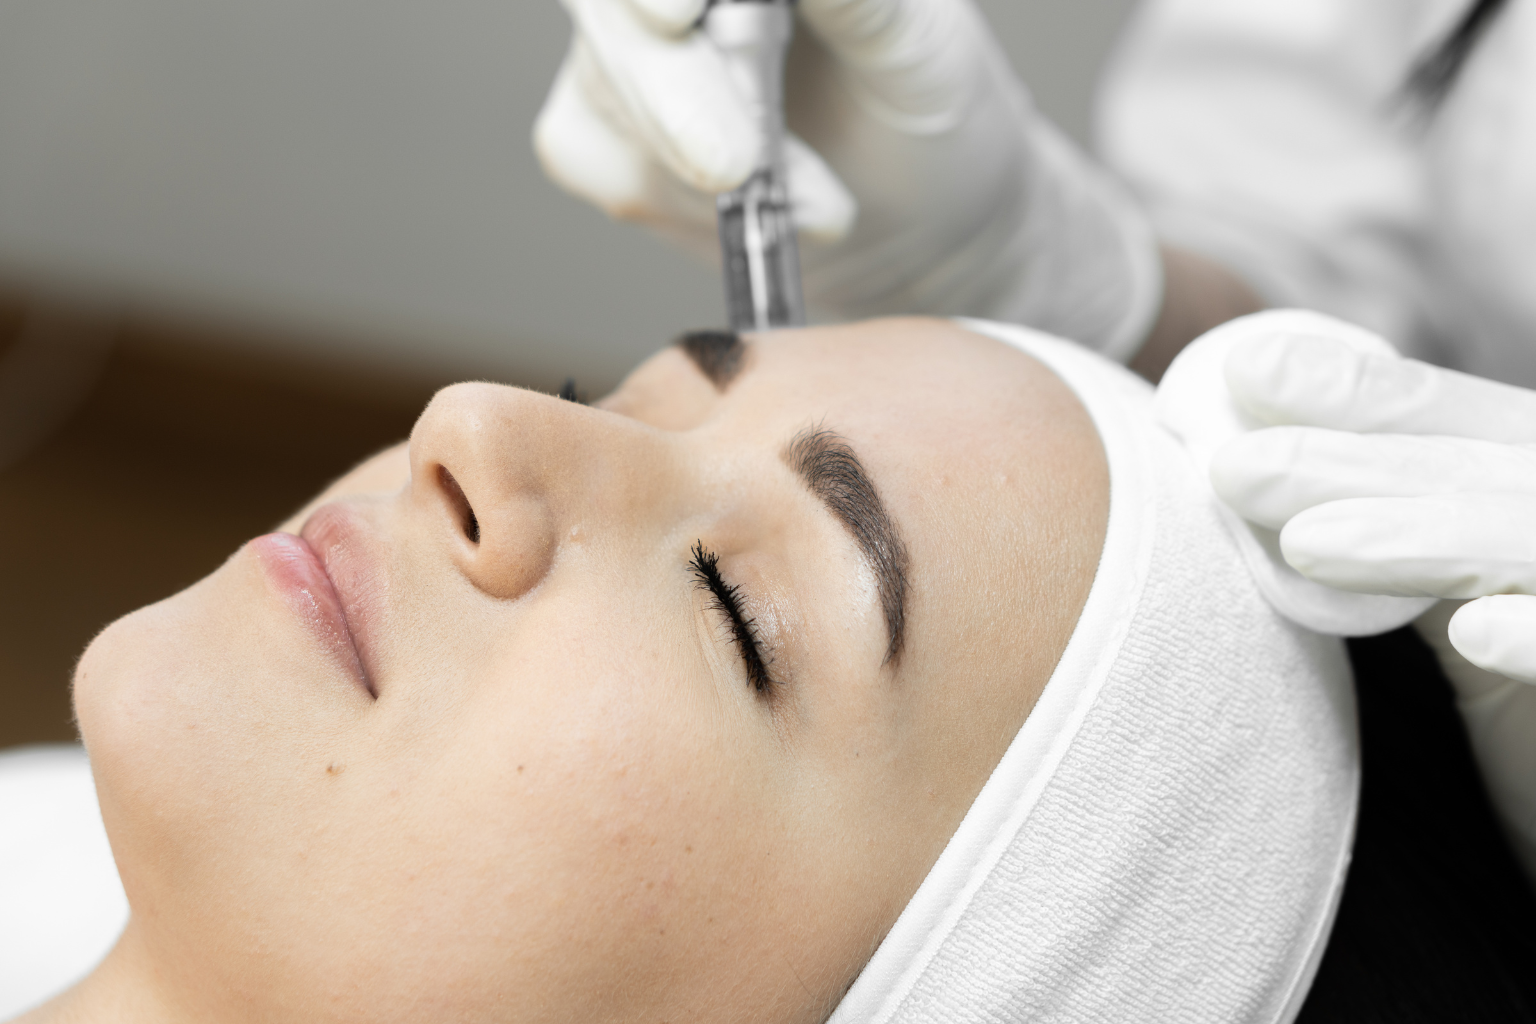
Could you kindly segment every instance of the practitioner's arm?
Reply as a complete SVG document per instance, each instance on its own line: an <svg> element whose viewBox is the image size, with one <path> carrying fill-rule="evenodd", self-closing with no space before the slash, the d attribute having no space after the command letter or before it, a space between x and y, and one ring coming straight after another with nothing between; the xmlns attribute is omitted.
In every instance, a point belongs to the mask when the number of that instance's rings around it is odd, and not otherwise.
<svg viewBox="0 0 1536 1024"><path fill-rule="evenodd" d="M1163 243L1212 259L1240 276L1267 305L1325 311L1401 342L1426 327L1424 307L1434 293L1422 286L1424 236L1429 229L1422 132L1405 129L1405 117L1415 112L1406 88L1416 60L1448 34L1469 3L1430 4L1375 0L1141 0L1104 72L1096 109L1097 151L1111 169L1131 186Z"/></svg>
<svg viewBox="0 0 1536 1024"><path fill-rule="evenodd" d="M1264 303L1242 278L1217 262L1187 251L1164 245L1161 249L1164 287L1163 300L1157 320L1146 340L1128 366L1150 381L1157 382L1180 351L1201 334L1234 318L1262 310Z"/></svg>

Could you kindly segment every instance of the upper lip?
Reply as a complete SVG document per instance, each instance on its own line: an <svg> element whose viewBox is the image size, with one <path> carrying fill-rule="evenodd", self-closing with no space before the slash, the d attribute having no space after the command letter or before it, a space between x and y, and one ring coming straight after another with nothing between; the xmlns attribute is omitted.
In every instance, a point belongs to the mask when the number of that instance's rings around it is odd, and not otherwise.
<svg viewBox="0 0 1536 1024"><path fill-rule="evenodd" d="M332 502L318 508L307 519L300 530L300 535L316 553L339 598L342 614L351 637L367 689L377 698L378 692L373 634L380 579L377 561L374 557L362 517L350 506L340 502Z"/></svg>

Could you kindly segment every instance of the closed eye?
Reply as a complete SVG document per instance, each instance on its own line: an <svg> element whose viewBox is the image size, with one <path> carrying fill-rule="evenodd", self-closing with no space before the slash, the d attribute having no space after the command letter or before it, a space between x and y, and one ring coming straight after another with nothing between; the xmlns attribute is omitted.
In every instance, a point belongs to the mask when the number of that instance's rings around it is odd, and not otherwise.
<svg viewBox="0 0 1536 1024"><path fill-rule="evenodd" d="M764 657L763 646L757 635L754 620L744 615L738 586L727 585L720 573L716 554L704 548L701 541L697 541L691 551L690 568L698 588L710 594L712 598L712 607L726 619L733 641L744 664L748 681L758 693L766 693L776 685L768 671L769 660Z"/></svg>

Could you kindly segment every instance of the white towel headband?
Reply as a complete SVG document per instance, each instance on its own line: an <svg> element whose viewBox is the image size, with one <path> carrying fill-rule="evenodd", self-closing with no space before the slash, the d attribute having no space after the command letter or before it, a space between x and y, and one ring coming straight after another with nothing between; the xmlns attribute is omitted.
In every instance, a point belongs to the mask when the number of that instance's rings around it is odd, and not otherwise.
<svg viewBox="0 0 1536 1024"><path fill-rule="evenodd" d="M1151 387L1113 364L1067 343L1013 326L963 320L964 326L1018 347L1055 371L1083 401L1104 443L1111 481L1110 515L1100 565L1076 629L1040 699L924 882L831 1018L837 1024L1063 1021L1253 1024L1291 1021L1300 1008L1328 935L1348 863L1358 790L1359 760L1348 668L1340 643L1293 626L1265 601L1185 450L1154 421Z"/></svg>

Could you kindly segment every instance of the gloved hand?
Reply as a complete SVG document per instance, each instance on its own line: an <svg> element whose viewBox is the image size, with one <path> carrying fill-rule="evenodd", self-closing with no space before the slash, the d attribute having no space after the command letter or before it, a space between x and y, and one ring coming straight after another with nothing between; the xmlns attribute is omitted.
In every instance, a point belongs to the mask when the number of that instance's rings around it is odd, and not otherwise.
<svg viewBox="0 0 1536 1024"><path fill-rule="evenodd" d="M841 318L891 313L967 314L1019 322L1077 339L1122 360L1134 354L1157 313L1163 283L1154 239L1134 203L1036 111L971 0L799 0L800 27L787 67L788 169L796 219L802 230L806 295L816 310ZM736 187L748 175L757 147L741 100L712 44L696 28L706 0L563 0L575 26L572 46L535 127L535 146L551 178L617 217L641 221L702 254L716 253L713 195Z"/></svg>
<svg viewBox="0 0 1536 1024"><path fill-rule="evenodd" d="M1238 344L1226 362L1226 380L1234 401L1256 420L1277 425L1241 436L1220 449L1211 463L1211 482L1220 497L1248 520L1280 530L1280 546L1289 564L1314 580L1349 591L1473 600L1462 605L1441 602L1416 623L1446 668L1493 799L1530 874L1536 879L1536 685L1536 646L1536 393L1394 356L1359 352L1330 337L1268 335Z"/></svg>

